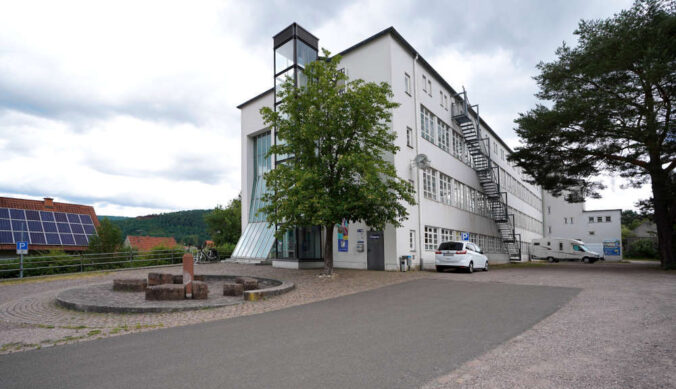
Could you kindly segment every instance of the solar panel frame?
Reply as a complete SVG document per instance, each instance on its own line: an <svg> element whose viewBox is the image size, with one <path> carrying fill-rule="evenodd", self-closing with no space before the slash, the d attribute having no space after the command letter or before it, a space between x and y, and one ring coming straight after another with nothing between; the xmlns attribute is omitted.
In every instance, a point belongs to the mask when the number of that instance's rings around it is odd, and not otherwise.
<svg viewBox="0 0 676 389"><path fill-rule="evenodd" d="M13 219L21 220L21 219L25 220L25 214L24 210L20 209L9 209L10 213L10 218Z"/></svg>
<svg viewBox="0 0 676 389"><path fill-rule="evenodd" d="M30 239L29 232L27 231L14 231L13 234L15 242L26 241L28 241L30 244Z"/></svg>
<svg viewBox="0 0 676 389"><path fill-rule="evenodd" d="M67 223L68 221L65 213L59 212L53 212L56 222L62 222Z"/></svg>
<svg viewBox="0 0 676 389"><path fill-rule="evenodd" d="M15 243L12 232L10 231L0 231L0 244L2 244Z"/></svg>
<svg viewBox="0 0 676 389"><path fill-rule="evenodd" d="M61 245L61 241L58 233L45 233L46 241L48 245Z"/></svg>
<svg viewBox="0 0 676 389"><path fill-rule="evenodd" d="M72 223L70 225L71 229L74 234L85 234L82 224L78 224Z"/></svg>
<svg viewBox="0 0 676 389"><path fill-rule="evenodd" d="M57 225L55 222L43 222L42 224L45 232L51 232L55 233L58 232Z"/></svg>
<svg viewBox="0 0 676 389"><path fill-rule="evenodd" d="M43 225L40 221L36 221L30 220L26 223L28 223L28 230L31 232L42 232L43 230Z"/></svg>
<svg viewBox="0 0 676 389"><path fill-rule="evenodd" d="M94 225L93 220L90 215L86 214L79 214L80 218L82 224L87 224Z"/></svg>
<svg viewBox="0 0 676 389"><path fill-rule="evenodd" d="M0 208L0 243L5 244L15 243L23 239L31 244L40 245L83 246L88 245L89 237L96 234L96 229L92 217L88 214L82 214L11 208Z"/></svg>
<svg viewBox="0 0 676 389"><path fill-rule="evenodd" d="M14 231L27 231L27 221L25 220L16 220L12 219L11 222L13 232Z"/></svg>
<svg viewBox="0 0 676 389"><path fill-rule="evenodd" d="M38 244L45 245L46 243L45 237L44 233L38 232L32 232L30 233L29 233L31 244Z"/></svg>
<svg viewBox="0 0 676 389"><path fill-rule="evenodd" d="M55 223L57 224L57 228L59 233L71 233L72 231L70 227L69 223Z"/></svg>
<svg viewBox="0 0 676 389"><path fill-rule="evenodd" d="M80 223L80 219L78 215L76 214L68 213L66 215L69 223Z"/></svg>
<svg viewBox="0 0 676 389"><path fill-rule="evenodd" d="M54 214L53 212L45 211L40 211L41 220L44 222L46 221L50 222L54 222L55 221Z"/></svg>
<svg viewBox="0 0 676 389"><path fill-rule="evenodd" d="M33 220L40 221L40 216L39 211L35 210L25 210L25 216L27 220Z"/></svg>
<svg viewBox="0 0 676 389"><path fill-rule="evenodd" d="M11 223L9 219L3 219L0 219L0 230L9 231L11 231Z"/></svg>
<svg viewBox="0 0 676 389"><path fill-rule="evenodd" d="M9 208L0 208L0 218L2 218L9 219L10 217Z"/></svg>
<svg viewBox="0 0 676 389"><path fill-rule="evenodd" d="M83 229L84 227L85 234L90 235L95 235L96 233L96 228L92 225L87 224L83 224Z"/></svg>
<svg viewBox="0 0 676 389"><path fill-rule="evenodd" d="M74 246L75 244L75 242L72 234L70 233L59 233L60 238L62 243L62 245L69 245Z"/></svg>
<svg viewBox="0 0 676 389"><path fill-rule="evenodd" d="M88 240L86 235L82 234L73 234L73 235L76 245L81 246L87 246L88 244Z"/></svg>

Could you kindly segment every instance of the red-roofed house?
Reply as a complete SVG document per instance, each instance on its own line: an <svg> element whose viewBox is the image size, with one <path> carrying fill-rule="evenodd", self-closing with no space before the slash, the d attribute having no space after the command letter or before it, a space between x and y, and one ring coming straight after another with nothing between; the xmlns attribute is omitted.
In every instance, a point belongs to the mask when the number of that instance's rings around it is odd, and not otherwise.
<svg viewBox="0 0 676 389"><path fill-rule="evenodd" d="M39 250L62 249L68 251L82 251L87 249L89 236L96 234L96 228L99 223L93 207L84 205L54 202L52 198L47 197L42 200L33 200L4 197L0 197L0 251L15 250L17 241L24 241L28 242L30 250Z"/></svg>
<svg viewBox="0 0 676 389"><path fill-rule="evenodd" d="M171 248L179 246L173 237L161 237L139 236L127 236L123 244L123 247L128 248L130 247L140 251L148 251L158 246L162 246L164 247Z"/></svg>

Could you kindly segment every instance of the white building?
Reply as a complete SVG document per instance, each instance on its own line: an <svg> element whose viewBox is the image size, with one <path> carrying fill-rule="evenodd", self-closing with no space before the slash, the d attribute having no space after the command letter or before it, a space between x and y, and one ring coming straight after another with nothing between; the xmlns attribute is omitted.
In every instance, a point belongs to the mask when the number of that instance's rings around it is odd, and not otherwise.
<svg viewBox="0 0 676 389"><path fill-rule="evenodd" d="M528 258L527 242L543 236L543 202L541 189L525 182L523 173L506 161L510 149L477 114L467 101L466 94L453 89L395 29L391 27L339 53L342 57L341 65L350 79L390 83L396 101L401 105L393 111L392 128L398 135L396 143L400 150L392 160L400 177L410 180L416 189L418 205L408 207L409 217L399 229L389 226L383 231L372 231L364 224L348 222L334 233L334 263L336 267L382 270L397 270L401 256L411 256L415 267L434 268L434 252L441 241L467 239L478 244L494 264ZM261 215L255 216L265 185L263 174L274 167L275 160L263 157L274 140L274 129L266 128L259 113L260 108L276 106L274 87L240 105L242 140L242 236L233 254L235 258L255 260L272 259L274 267L322 267L322 235L320 227L300 227L277 242ZM317 58L318 39L295 23L273 37L275 54L275 85L286 76L292 76L299 85L304 82L302 71L304 65ZM428 168L421 169L412 162L420 154L426 155L431 162Z"/></svg>

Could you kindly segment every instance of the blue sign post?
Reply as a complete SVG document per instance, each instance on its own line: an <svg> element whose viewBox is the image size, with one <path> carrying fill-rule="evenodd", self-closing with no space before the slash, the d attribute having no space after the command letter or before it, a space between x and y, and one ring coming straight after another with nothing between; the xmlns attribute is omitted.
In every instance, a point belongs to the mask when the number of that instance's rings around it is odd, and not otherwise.
<svg viewBox="0 0 676 389"><path fill-rule="evenodd" d="M16 251L20 256L20 278L23 278L23 256L24 254L28 254L28 242L26 241L19 241L17 242L16 243Z"/></svg>

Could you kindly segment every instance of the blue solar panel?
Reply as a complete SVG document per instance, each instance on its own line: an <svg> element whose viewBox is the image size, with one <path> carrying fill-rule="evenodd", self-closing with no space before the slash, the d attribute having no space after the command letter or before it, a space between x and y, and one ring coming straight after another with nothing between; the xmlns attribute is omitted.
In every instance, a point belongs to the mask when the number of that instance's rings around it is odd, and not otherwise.
<svg viewBox="0 0 676 389"><path fill-rule="evenodd" d="M9 218L9 209L7 208L0 208L0 218Z"/></svg>
<svg viewBox="0 0 676 389"><path fill-rule="evenodd" d="M74 237L76 245L81 246L86 246L88 245L88 241L86 235L80 234L74 234Z"/></svg>
<svg viewBox="0 0 676 389"><path fill-rule="evenodd" d="M31 240L31 244L45 244L45 237L43 233L37 232L31 232L30 235Z"/></svg>
<svg viewBox="0 0 676 389"><path fill-rule="evenodd" d="M57 232L57 228L56 223L48 222L43 222L44 231L47 232Z"/></svg>
<svg viewBox="0 0 676 389"><path fill-rule="evenodd" d="M81 220L82 224L93 224L93 219L89 216L91 215L81 214L79 215Z"/></svg>
<svg viewBox="0 0 676 389"><path fill-rule="evenodd" d="M65 213L59 213L55 212L54 214L56 222L67 222L67 218Z"/></svg>
<svg viewBox="0 0 676 389"><path fill-rule="evenodd" d="M12 229L15 231L27 231L27 222L24 220L13 220L11 221Z"/></svg>
<svg viewBox="0 0 676 389"><path fill-rule="evenodd" d="M54 245L60 245L61 243L60 238L59 240L59 235L55 233L46 233L46 238L47 244Z"/></svg>
<svg viewBox="0 0 676 389"><path fill-rule="evenodd" d="M86 234L91 235L96 234L96 230L94 226L95 225L84 224L83 227Z"/></svg>
<svg viewBox="0 0 676 389"><path fill-rule="evenodd" d="M70 233L71 231L71 229L68 223L57 223L58 231L61 233Z"/></svg>
<svg viewBox="0 0 676 389"><path fill-rule="evenodd" d="M40 211L40 213L42 221L54 221L54 216L53 212Z"/></svg>
<svg viewBox="0 0 676 389"><path fill-rule="evenodd" d="M10 214L12 219L25 219L25 215L24 210L16 209L10 209Z"/></svg>
<svg viewBox="0 0 676 389"><path fill-rule="evenodd" d="M60 233L59 235L61 239L63 245L75 245L74 239L72 234Z"/></svg>
<svg viewBox="0 0 676 389"><path fill-rule="evenodd" d="M82 225L80 224L72 224L70 225L73 233L80 234L84 234L84 230Z"/></svg>
<svg viewBox="0 0 676 389"><path fill-rule="evenodd" d="M12 238L12 233L8 231L0 231L0 243L14 243L13 236Z"/></svg>
<svg viewBox="0 0 676 389"><path fill-rule="evenodd" d="M14 231L14 233L13 233L15 241L28 241L29 239L29 233L26 231Z"/></svg>
<svg viewBox="0 0 676 389"><path fill-rule="evenodd" d="M26 217L26 219L31 220L35 220L39 221L40 220L40 216L39 211L33 210L27 210L25 211Z"/></svg>
<svg viewBox="0 0 676 389"><path fill-rule="evenodd" d="M69 214L71 213L67 214L68 221L71 223L80 223L80 219L78 215L76 214Z"/></svg>
<svg viewBox="0 0 676 389"><path fill-rule="evenodd" d="M6 219L0 219L0 230L11 230L11 227L10 220Z"/></svg>
<svg viewBox="0 0 676 389"><path fill-rule="evenodd" d="M42 223L38 221L34 221L30 220L28 222L28 227L29 231L34 232L42 232L43 230Z"/></svg>

